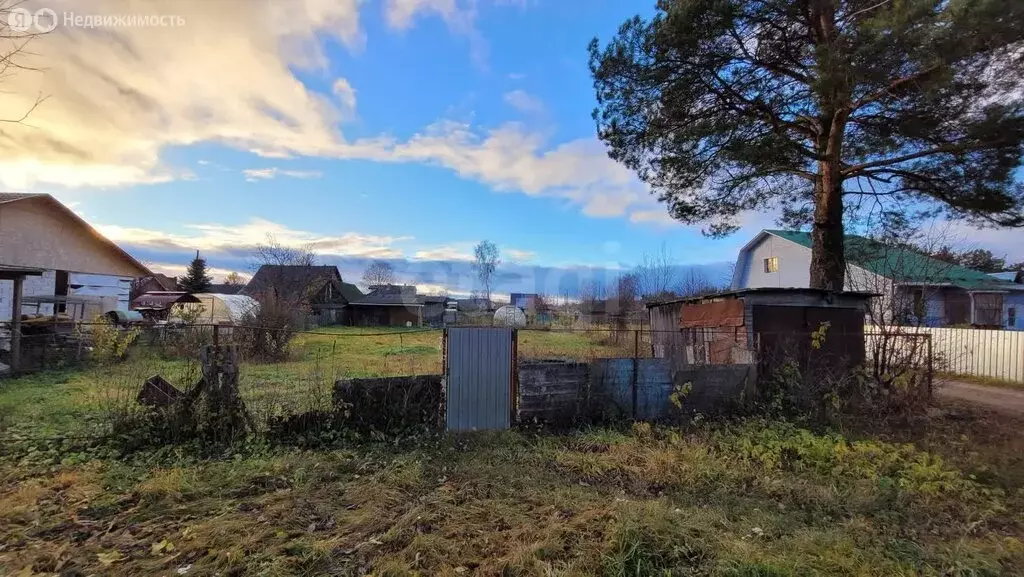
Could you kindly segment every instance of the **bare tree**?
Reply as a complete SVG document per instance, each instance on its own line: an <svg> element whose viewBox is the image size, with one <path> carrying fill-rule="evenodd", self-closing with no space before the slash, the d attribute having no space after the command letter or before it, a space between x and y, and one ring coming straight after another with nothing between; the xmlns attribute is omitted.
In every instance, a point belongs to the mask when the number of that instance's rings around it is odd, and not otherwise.
<svg viewBox="0 0 1024 577"><path fill-rule="evenodd" d="M605 283L599 280L592 280L581 283L579 290L581 312L589 315L594 313L602 307L607 295L607 291Z"/></svg>
<svg viewBox="0 0 1024 577"><path fill-rule="evenodd" d="M634 270L640 296L648 300L663 300L668 297L675 296L672 292L679 282L678 275L678 263L664 242L656 253L643 253L641 262Z"/></svg>
<svg viewBox="0 0 1024 577"><path fill-rule="evenodd" d="M254 271L263 265L289 265L312 266L316 264L316 257L311 244L295 247L283 246L272 233L266 235L265 243L256 245L254 252L255 263L253 267Z"/></svg>
<svg viewBox="0 0 1024 577"><path fill-rule="evenodd" d="M236 271L232 271L226 276L225 280L225 284L232 286L241 286L246 284L242 276Z"/></svg>
<svg viewBox="0 0 1024 577"><path fill-rule="evenodd" d="M394 267L388 262L378 260L369 264L363 273L362 278L362 282L369 287L393 284L395 279Z"/></svg>
<svg viewBox="0 0 1024 577"><path fill-rule="evenodd" d="M686 274L682 280L675 288L675 292L681 297L693 297L715 293L721 288L712 283L705 274L695 269L690 269Z"/></svg>
<svg viewBox="0 0 1024 577"><path fill-rule="evenodd" d="M22 7L24 0L0 0L0 81L8 81L20 71L38 71L39 69L25 64L25 58L32 55L27 49L33 40L48 33L41 32L36 28L30 12ZM0 123L8 123L19 124L24 122L48 97L39 92L31 104L21 112L20 116L12 118L0 118Z"/></svg>
<svg viewBox="0 0 1024 577"><path fill-rule="evenodd" d="M497 265L500 264L498 247L492 242L487 240L483 240L474 248L474 259L473 266L477 273L485 299L490 303L491 297L491 291L493 276L496 270Z"/></svg>

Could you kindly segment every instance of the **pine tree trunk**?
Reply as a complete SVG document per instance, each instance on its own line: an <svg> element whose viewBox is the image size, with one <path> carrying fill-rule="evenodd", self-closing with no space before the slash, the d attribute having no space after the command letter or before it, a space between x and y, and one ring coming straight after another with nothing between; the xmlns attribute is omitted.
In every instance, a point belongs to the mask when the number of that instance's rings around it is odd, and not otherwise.
<svg viewBox="0 0 1024 577"><path fill-rule="evenodd" d="M810 287L836 291L842 291L845 283L845 271L842 184L838 177L838 163L822 163L819 167L819 176L815 186L815 208L812 232L812 255L810 269Z"/></svg>
<svg viewBox="0 0 1024 577"><path fill-rule="evenodd" d="M810 287L842 292L845 281L845 265L841 161L845 127L850 111L850 97L849 75L836 39L836 0L815 0L810 5L810 27L818 58L820 114L816 147L819 157L814 196L815 206L812 233L812 255L810 269Z"/></svg>

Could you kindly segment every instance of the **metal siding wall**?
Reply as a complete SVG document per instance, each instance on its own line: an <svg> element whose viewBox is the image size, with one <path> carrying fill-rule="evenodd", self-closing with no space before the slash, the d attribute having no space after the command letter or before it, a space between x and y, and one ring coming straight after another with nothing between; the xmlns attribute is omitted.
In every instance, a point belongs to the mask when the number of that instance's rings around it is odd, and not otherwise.
<svg viewBox="0 0 1024 577"><path fill-rule="evenodd" d="M512 330L501 328L451 328L448 334L447 415L447 429L458 431L465 431L508 428L510 424L511 398Z"/></svg>

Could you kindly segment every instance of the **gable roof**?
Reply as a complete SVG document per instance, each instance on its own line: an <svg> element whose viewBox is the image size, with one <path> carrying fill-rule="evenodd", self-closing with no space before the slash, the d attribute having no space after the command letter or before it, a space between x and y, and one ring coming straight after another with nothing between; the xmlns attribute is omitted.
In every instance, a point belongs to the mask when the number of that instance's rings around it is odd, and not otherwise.
<svg viewBox="0 0 1024 577"><path fill-rule="evenodd" d="M419 307L423 306L423 302L416 294L416 290L414 286L395 285L381 285L375 287L370 293L360 298L349 302L354 306L396 306Z"/></svg>
<svg viewBox="0 0 1024 577"><path fill-rule="evenodd" d="M983 272L936 259L915 250L907 248L890 246L865 237L847 234L844 238L844 250L847 263L855 265L885 278L900 277L893 280L906 284L950 285L971 290L1020 290L1020 287L993 277ZM764 232L790 241L810 249L812 245L811 234L803 231L765 230Z"/></svg>
<svg viewBox="0 0 1024 577"><path fill-rule="evenodd" d="M20 193L0 192L0 204L10 203L27 200L36 199L47 202L82 227L96 239L139 270L139 277L153 274L148 268L115 243L98 232L81 217L62 203L49 194L41 193Z"/></svg>
<svg viewBox="0 0 1024 577"><path fill-rule="evenodd" d="M364 296L355 285L343 282L337 267L332 265L318 266L296 265L262 265L246 286L239 293L244 295L256 296L272 288L284 298L301 300L305 295L318 292L328 283L332 283L340 295L349 303Z"/></svg>

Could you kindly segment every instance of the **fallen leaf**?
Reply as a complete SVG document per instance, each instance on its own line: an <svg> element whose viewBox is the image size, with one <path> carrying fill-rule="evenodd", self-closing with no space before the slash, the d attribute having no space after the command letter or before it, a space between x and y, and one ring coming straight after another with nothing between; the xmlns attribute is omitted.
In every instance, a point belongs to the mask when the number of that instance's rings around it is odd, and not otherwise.
<svg viewBox="0 0 1024 577"><path fill-rule="evenodd" d="M119 550L114 550L109 552L103 553L98 553L97 558L100 563L106 566L108 566L114 563L124 560L125 558Z"/></svg>

